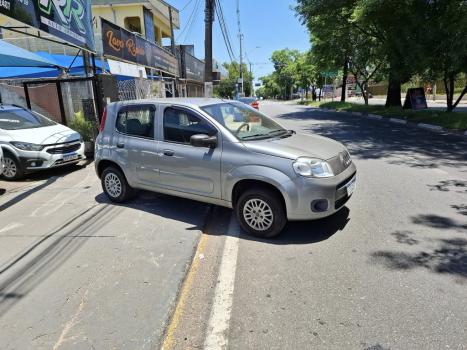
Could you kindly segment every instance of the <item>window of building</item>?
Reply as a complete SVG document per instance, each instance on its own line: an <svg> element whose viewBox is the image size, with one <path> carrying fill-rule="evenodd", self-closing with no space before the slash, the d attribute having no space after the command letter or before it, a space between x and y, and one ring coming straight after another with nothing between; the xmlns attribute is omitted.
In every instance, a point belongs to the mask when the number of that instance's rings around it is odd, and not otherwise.
<svg viewBox="0 0 467 350"><path fill-rule="evenodd" d="M142 30L141 21L139 17L126 17L124 20L124 28L132 32L136 32L142 34Z"/></svg>

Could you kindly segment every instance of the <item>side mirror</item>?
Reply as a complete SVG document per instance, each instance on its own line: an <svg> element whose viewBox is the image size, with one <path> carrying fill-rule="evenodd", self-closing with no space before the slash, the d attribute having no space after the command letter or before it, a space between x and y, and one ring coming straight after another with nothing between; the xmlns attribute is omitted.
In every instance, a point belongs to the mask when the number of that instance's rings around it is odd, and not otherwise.
<svg viewBox="0 0 467 350"><path fill-rule="evenodd" d="M217 146L218 141L217 136L211 136L204 134L197 134L190 137L190 144L195 147L201 147L216 148Z"/></svg>

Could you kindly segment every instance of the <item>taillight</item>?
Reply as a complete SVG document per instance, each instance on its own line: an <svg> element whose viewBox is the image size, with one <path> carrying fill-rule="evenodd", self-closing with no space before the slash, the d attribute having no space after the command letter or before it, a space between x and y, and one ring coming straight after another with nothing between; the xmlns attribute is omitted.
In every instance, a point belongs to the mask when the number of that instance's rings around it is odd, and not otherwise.
<svg viewBox="0 0 467 350"><path fill-rule="evenodd" d="M259 109L259 103L256 101L255 101L251 103L251 106L256 109Z"/></svg>
<svg viewBox="0 0 467 350"><path fill-rule="evenodd" d="M105 108L102 115L100 127L100 132L104 132L103 131L105 127L106 119L107 115L107 111L106 108Z"/></svg>

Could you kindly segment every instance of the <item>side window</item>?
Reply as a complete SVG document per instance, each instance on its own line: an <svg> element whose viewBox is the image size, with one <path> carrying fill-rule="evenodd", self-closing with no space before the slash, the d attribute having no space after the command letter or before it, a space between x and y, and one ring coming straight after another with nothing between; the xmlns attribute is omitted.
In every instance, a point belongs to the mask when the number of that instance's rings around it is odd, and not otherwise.
<svg viewBox="0 0 467 350"><path fill-rule="evenodd" d="M117 131L132 136L154 139L154 125L155 111L154 107L150 106L128 106L130 107L125 107L119 111L119 113L117 117L116 126Z"/></svg>
<svg viewBox="0 0 467 350"><path fill-rule="evenodd" d="M190 137L196 134L206 134L212 136L217 133L217 129L200 117L189 111L171 107L165 109L163 118L164 134L164 141L173 142L186 144L190 144Z"/></svg>

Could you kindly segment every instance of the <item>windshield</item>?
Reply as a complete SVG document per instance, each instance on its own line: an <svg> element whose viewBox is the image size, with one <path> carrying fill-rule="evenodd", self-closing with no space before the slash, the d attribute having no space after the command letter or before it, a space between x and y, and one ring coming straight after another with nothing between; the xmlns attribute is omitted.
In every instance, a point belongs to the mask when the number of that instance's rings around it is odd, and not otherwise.
<svg viewBox="0 0 467 350"><path fill-rule="evenodd" d="M36 113L23 109L16 109L4 110L0 109L0 129L9 130L15 130L37 128L55 125L56 123Z"/></svg>
<svg viewBox="0 0 467 350"><path fill-rule="evenodd" d="M229 130L240 140L245 141L262 139L274 137L286 134L288 131L271 119L257 111L243 104L232 102L230 103L223 103L202 107L202 110L206 112Z"/></svg>

